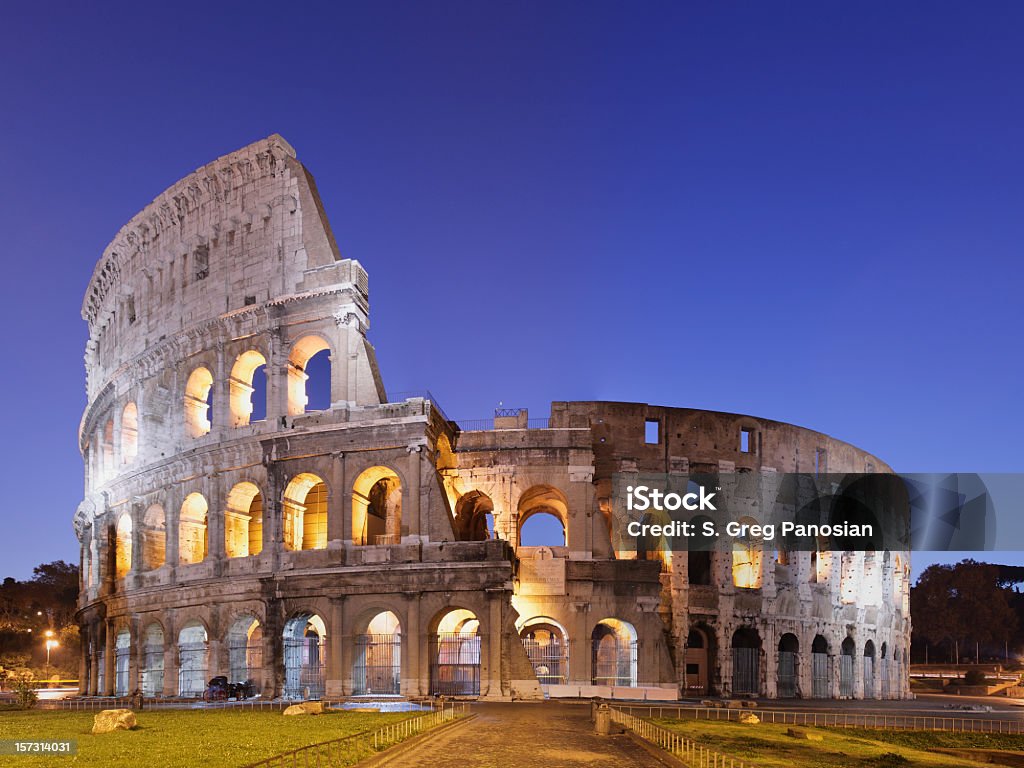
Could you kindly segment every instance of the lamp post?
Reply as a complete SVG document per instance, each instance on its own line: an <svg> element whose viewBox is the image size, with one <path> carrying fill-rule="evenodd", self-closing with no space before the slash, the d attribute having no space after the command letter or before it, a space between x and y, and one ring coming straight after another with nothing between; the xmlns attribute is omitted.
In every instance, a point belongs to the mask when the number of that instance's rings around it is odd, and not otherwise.
<svg viewBox="0 0 1024 768"><path fill-rule="evenodd" d="M52 649L59 647L59 641L53 638L55 633L51 630L46 630L45 635L46 639L45 644L47 656L46 659L46 667L49 668L50 664L50 655Z"/></svg>

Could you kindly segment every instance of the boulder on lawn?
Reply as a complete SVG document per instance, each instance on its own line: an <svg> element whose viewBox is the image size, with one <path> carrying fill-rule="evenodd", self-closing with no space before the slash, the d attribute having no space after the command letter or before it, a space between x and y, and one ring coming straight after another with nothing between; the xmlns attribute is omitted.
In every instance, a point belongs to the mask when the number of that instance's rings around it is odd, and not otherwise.
<svg viewBox="0 0 1024 768"><path fill-rule="evenodd" d="M787 735L794 738L811 741L823 741L823 737L820 733L797 728L791 727L787 729Z"/></svg>
<svg viewBox="0 0 1024 768"><path fill-rule="evenodd" d="M115 709L103 710L96 714L94 718L94 724L92 730L92 734L99 734L112 732L118 730L127 730L137 728L137 723L135 715L131 709L121 709Z"/></svg>
<svg viewBox="0 0 1024 768"><path fill-rule="evenodd" d="M311 701L307 702L301 702L290 706L285 709L283 713L285 716L306 715L318 715L323 713L323 706L322 702L316 701Z"/></svg>
<svg viewBox="0 0 1024 768"><path fill-rule="evenodd" d="M740 717L739 722L745 724L758 724L762 721L755 715L751 713L746 713Z"/></svg>
<svg viewBox="0 0 1024 768"><path fill-rule="evenodd" d="M726 702L726 707L730 709L741 709L744 705L744 701L740 700L733 699Z"/></svg>

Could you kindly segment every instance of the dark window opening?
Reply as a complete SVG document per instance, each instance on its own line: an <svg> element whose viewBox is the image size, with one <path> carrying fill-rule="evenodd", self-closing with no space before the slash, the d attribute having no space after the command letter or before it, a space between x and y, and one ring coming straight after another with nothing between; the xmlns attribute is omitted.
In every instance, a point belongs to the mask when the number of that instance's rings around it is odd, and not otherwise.
<svg viewBox="0 0 1024 768"><path fill-rule="evenodd" d="M249 295L244 297L244 306L254 305L256 302L256 297L253 295Z"/></svg>
<svg viewBox="0 0 1024 768"><path fill-rule="evenodd" d="M204 246L196 250L194 257L194 276L196 281L202 280L207 278L209 274L209 249Z"/></svg>

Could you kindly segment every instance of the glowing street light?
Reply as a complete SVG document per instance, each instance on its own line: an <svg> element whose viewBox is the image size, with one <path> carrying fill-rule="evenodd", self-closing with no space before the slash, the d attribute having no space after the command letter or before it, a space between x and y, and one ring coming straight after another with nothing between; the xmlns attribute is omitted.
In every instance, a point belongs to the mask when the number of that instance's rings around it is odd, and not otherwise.
<svg viewBox="0 0 1024 768"><path fill-rule="evenodd" d="M46 630L44 634L46 638L45 644L47 653L46 666L49 667L51 650L55 648L59 647L59 641L54 638L54 632L51 630Z"/></svg>

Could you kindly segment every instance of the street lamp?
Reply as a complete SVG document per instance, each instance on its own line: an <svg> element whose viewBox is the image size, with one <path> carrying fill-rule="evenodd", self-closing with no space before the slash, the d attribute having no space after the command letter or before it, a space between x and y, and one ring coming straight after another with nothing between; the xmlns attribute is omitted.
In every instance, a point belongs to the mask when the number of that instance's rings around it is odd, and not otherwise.
<svg viewBox="0 0 1024 768"><path fill-rule="evenodd" d="M47 669L50 665L50 655L53 648L59 647L59 641L54 638L54 633L51 629L44 632L46 639L45 643L47 655L46 663Z"/></svg>

